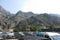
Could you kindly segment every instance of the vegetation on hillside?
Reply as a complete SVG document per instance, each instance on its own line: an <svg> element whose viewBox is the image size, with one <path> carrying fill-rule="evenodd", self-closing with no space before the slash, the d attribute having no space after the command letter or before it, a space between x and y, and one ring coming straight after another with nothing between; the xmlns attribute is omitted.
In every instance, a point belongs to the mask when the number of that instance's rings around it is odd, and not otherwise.
<svg viewBox="0 0 60 40"><path fill-rule="evenodd" d="M9 31L9 29L13 29L14 32L25 31L41 31L41 29L49 29L60 28L60 17L50 14L45 13L43 14L35 14L31 12L25 12L19 11L15 14L13 14L7 11L2 7L0 5L0 31Z"/></svg>

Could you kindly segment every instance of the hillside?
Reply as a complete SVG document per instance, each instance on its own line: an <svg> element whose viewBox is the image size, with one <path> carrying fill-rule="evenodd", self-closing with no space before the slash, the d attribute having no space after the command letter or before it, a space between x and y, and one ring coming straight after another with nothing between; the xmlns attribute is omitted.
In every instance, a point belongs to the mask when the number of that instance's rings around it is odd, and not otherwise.
<svg viewBox="0 0 60 40"><path fill-rule="evenodd" d="M50 16L52 15L48 14L44 13L46 14L35 15L37 16L31 16L31 17L21 21L15 26L17 30L17 27L20 28L24 26L24 24L27 28L28 25L29 28L34 26L38 27L41 29L45 29L56 28L60 28L60 24L59 26L60 22L60 17L54 16ZM29 29L29 30L30 30L31 29ZM33 26L32 26L32 25L33 25Z"/></svg>
<svg viewBox="0 0 60 40"><path fill-rule="evenodd" d="M60 17L58 17L57 15L54 15L54 14L48 14L48 13L44 13L44 14L34 14L33 12L22 12L22 11L19 11L15 14L13 14L7 11L2 6L0 6L0 31L9 31L10 29L12 29L16 31L17 30L17 31L26 31L26 30L29 30L30 31L32 30L32 31L37 31L41 29L60 28ZM17 29L18 29L18 30Z"/></svg>

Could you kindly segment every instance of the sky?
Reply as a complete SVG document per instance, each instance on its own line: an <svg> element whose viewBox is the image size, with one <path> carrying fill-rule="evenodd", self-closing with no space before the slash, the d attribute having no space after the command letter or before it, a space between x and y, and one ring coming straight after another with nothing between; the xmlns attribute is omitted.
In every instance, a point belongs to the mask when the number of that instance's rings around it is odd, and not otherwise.
<svg viewBox="0 0 60 40"><path fill-rule="evenodd" d="M7 9L5 10L12 12L10 13L15 13L20 10L26 12L32 11L34 13L39 13L37 14L44 13L48 13L52 14L50 13L56 14L60 14L60 0L0 0L0 5L4 7L3 8Z"/></svg>

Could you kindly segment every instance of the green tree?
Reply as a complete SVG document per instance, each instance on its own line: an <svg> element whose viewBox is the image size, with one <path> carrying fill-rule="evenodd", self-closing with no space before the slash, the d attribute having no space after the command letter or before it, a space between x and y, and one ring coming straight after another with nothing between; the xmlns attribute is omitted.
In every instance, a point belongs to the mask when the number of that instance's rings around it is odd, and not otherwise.
<svg viewBox="0 0 60 40"><path fill-rule="evenodd" d="M35 25L31 25L30 30L32 31L36 31L34 32L38 31L38 32L42 30L39 28L39 27Z"/></svg>
<svg viewBox="0 0 60 40"><path fill-rule="evenodd" d="M28 30L28 24L27 26L26 22L22 23L20 26L20 24L15 27L13 31L16 32L22 31L26 31L27 28Z"/></svg>

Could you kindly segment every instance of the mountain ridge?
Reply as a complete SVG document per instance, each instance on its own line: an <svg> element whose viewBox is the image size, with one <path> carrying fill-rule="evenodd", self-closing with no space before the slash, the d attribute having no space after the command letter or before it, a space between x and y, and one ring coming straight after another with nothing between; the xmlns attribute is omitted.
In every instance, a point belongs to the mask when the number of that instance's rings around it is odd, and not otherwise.
<svg viewBox="0 0 60 40"><path fill-rule="evenodd" d="M29 30L29 27L33 27L31 26L33 25L42 29L46 29L51 27L54 28L60 28L60 16L59 18L57 14L57 16L53 14L43 13L45 14L35 14L32 12L23 12L20 10L15 14L13 14L7 11L1 6L0 7L0 28L6 31L8 30L6 29L13 29L17 28L15 29L20 28L21 30L21 26L22 28L25 24L25 28L27 25Z"/></svg>

